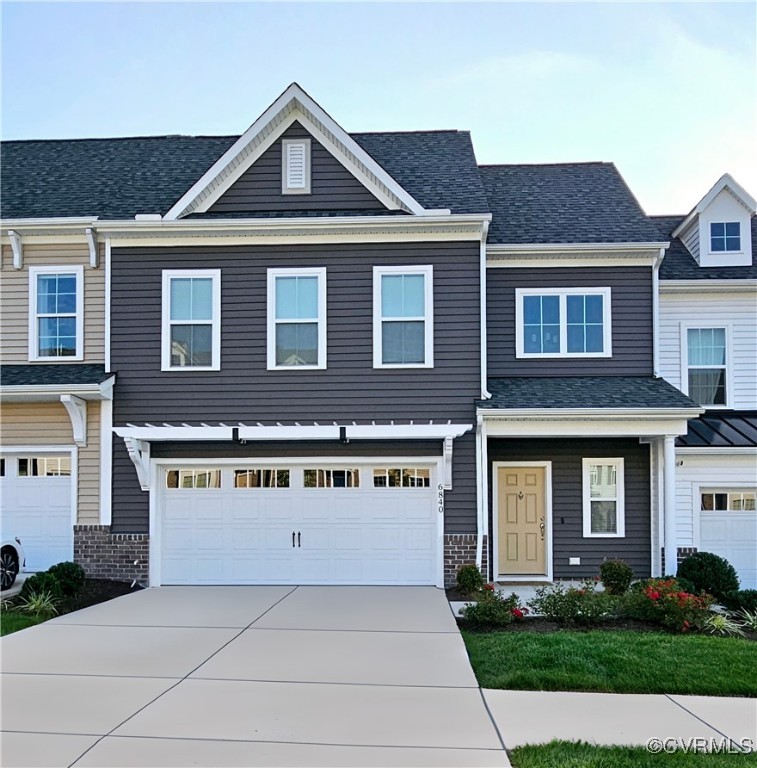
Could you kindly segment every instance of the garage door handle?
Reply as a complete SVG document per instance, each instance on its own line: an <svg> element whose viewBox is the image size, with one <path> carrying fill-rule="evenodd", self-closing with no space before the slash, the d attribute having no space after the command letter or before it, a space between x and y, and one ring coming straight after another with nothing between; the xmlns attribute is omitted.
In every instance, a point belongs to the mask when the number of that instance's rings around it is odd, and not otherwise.
<svg viewBox="0 0 757 768"><path fill-rule="evenodd" d="M297 534L297 546L300 547L301 545L301 534L299 531Z"/></svg>
<svg viewBox="0 0 757 768"><path fill-rule="evenodd" d="M294 549L295 545L295 533L293 530L292 535L292 546Z"/></svg>

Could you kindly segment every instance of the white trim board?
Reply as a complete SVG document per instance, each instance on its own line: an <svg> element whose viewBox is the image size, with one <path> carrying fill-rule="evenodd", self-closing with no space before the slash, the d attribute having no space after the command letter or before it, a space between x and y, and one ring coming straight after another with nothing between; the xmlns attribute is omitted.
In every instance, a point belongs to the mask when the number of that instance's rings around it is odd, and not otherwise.
<svg viewBox="0 0 757 768"><path fill-rule="evenodd" d="M553 578L553 521L552 498L552 461L528 461L524 462L508 461L495 461L491 463L492 505L491 516L492 520L493 554L491 568L495 581L551 582ZM545 468L545 563L547 571L545 575L526 574L521 576L508 574L499 574L499 555L498 551L499 531L499 506L497 474L499 468L515 467L519 468L538 467Z"/></svg>

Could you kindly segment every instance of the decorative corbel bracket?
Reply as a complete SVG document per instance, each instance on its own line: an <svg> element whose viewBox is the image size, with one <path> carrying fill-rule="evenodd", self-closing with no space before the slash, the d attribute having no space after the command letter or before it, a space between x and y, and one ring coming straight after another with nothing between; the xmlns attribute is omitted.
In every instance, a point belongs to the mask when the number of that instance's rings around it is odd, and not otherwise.
<svg viewBox="0 0 757 768"><path fill-rule="evenodd" d="M87 402L78 396L72 395L61 395L60 400L66 409L71 421L74 441L78 447L86 447L87 443Z"/></svg>
<svg viewBox="0 0 757 768"><path fill-rule="evenodd" d="M444 460L444 490L452 490L452 477L453 455L453 442L454 438L451 435L444 438L444 452L443 456Z"/></svg>
<svg viewBox="0 0 757 768"><path fill-rule="evenodd" d="M21 236L19 233L13 230L8 230L8 234L13 254L13 267L18 270L23 269L23 244Z"/></svg>
<svg viewBox="0 0 757 768"><path fill-rule="evenodd" d="M124 441L130 458L135 466L140 486L143 491L149 491L150 443L130 437L124 437Z"/></svg>
<svg viewBox="0 0 757 768"><path fill-rule="evenodd" d="M85 228L85 234L89 250L90 262L90 266L96 269L99 265L99 257L97 237L96 231L92 228Z"/></svg>

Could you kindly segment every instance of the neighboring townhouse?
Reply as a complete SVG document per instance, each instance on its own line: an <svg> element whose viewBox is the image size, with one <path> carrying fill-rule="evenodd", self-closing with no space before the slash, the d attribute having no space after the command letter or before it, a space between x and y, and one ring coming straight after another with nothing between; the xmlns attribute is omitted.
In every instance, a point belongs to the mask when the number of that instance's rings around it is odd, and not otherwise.
<svg viewBox="0 0 757 768"><path fill-rule="evenodd" d="M688 215L653 217L662 238L672 241L660 271L660 374L707 409L703 416L690 422L688 433L677 440L677 541L681 555L702 549L726 557L737 569L743 588L757 588L757 332L757 225L755 200L727 173L721 178Z"/></svg>
<svg viewBox="0 0 757 768"><path fill-rule="evenodd" d="M3 199L3 229L0 280L2 346L0 350L0 487L3 540L21 539L25 550L27 570L43 570L57 562L73 559L73 525L99 525L107 516L110 504L106 449L100 435L109 435L114 376L105 371L105 273L102 250L91 227L92 218L56 220L44 217L36 221L25 215L15 221L14 202ZM3 155L3 172L13 172L13 149Z"/></svg>

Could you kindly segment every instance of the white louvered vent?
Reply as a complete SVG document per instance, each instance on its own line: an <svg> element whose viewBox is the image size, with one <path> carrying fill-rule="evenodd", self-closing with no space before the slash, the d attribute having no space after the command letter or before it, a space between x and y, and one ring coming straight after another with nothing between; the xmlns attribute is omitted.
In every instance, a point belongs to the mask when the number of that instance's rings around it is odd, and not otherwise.
<svg viewBox="0 0 757 768"><path fill-rule="evenodd" d="M310 140L284 140L282 158L283 163L282 174L282 192L292 194L310 193Z"/></svg>

